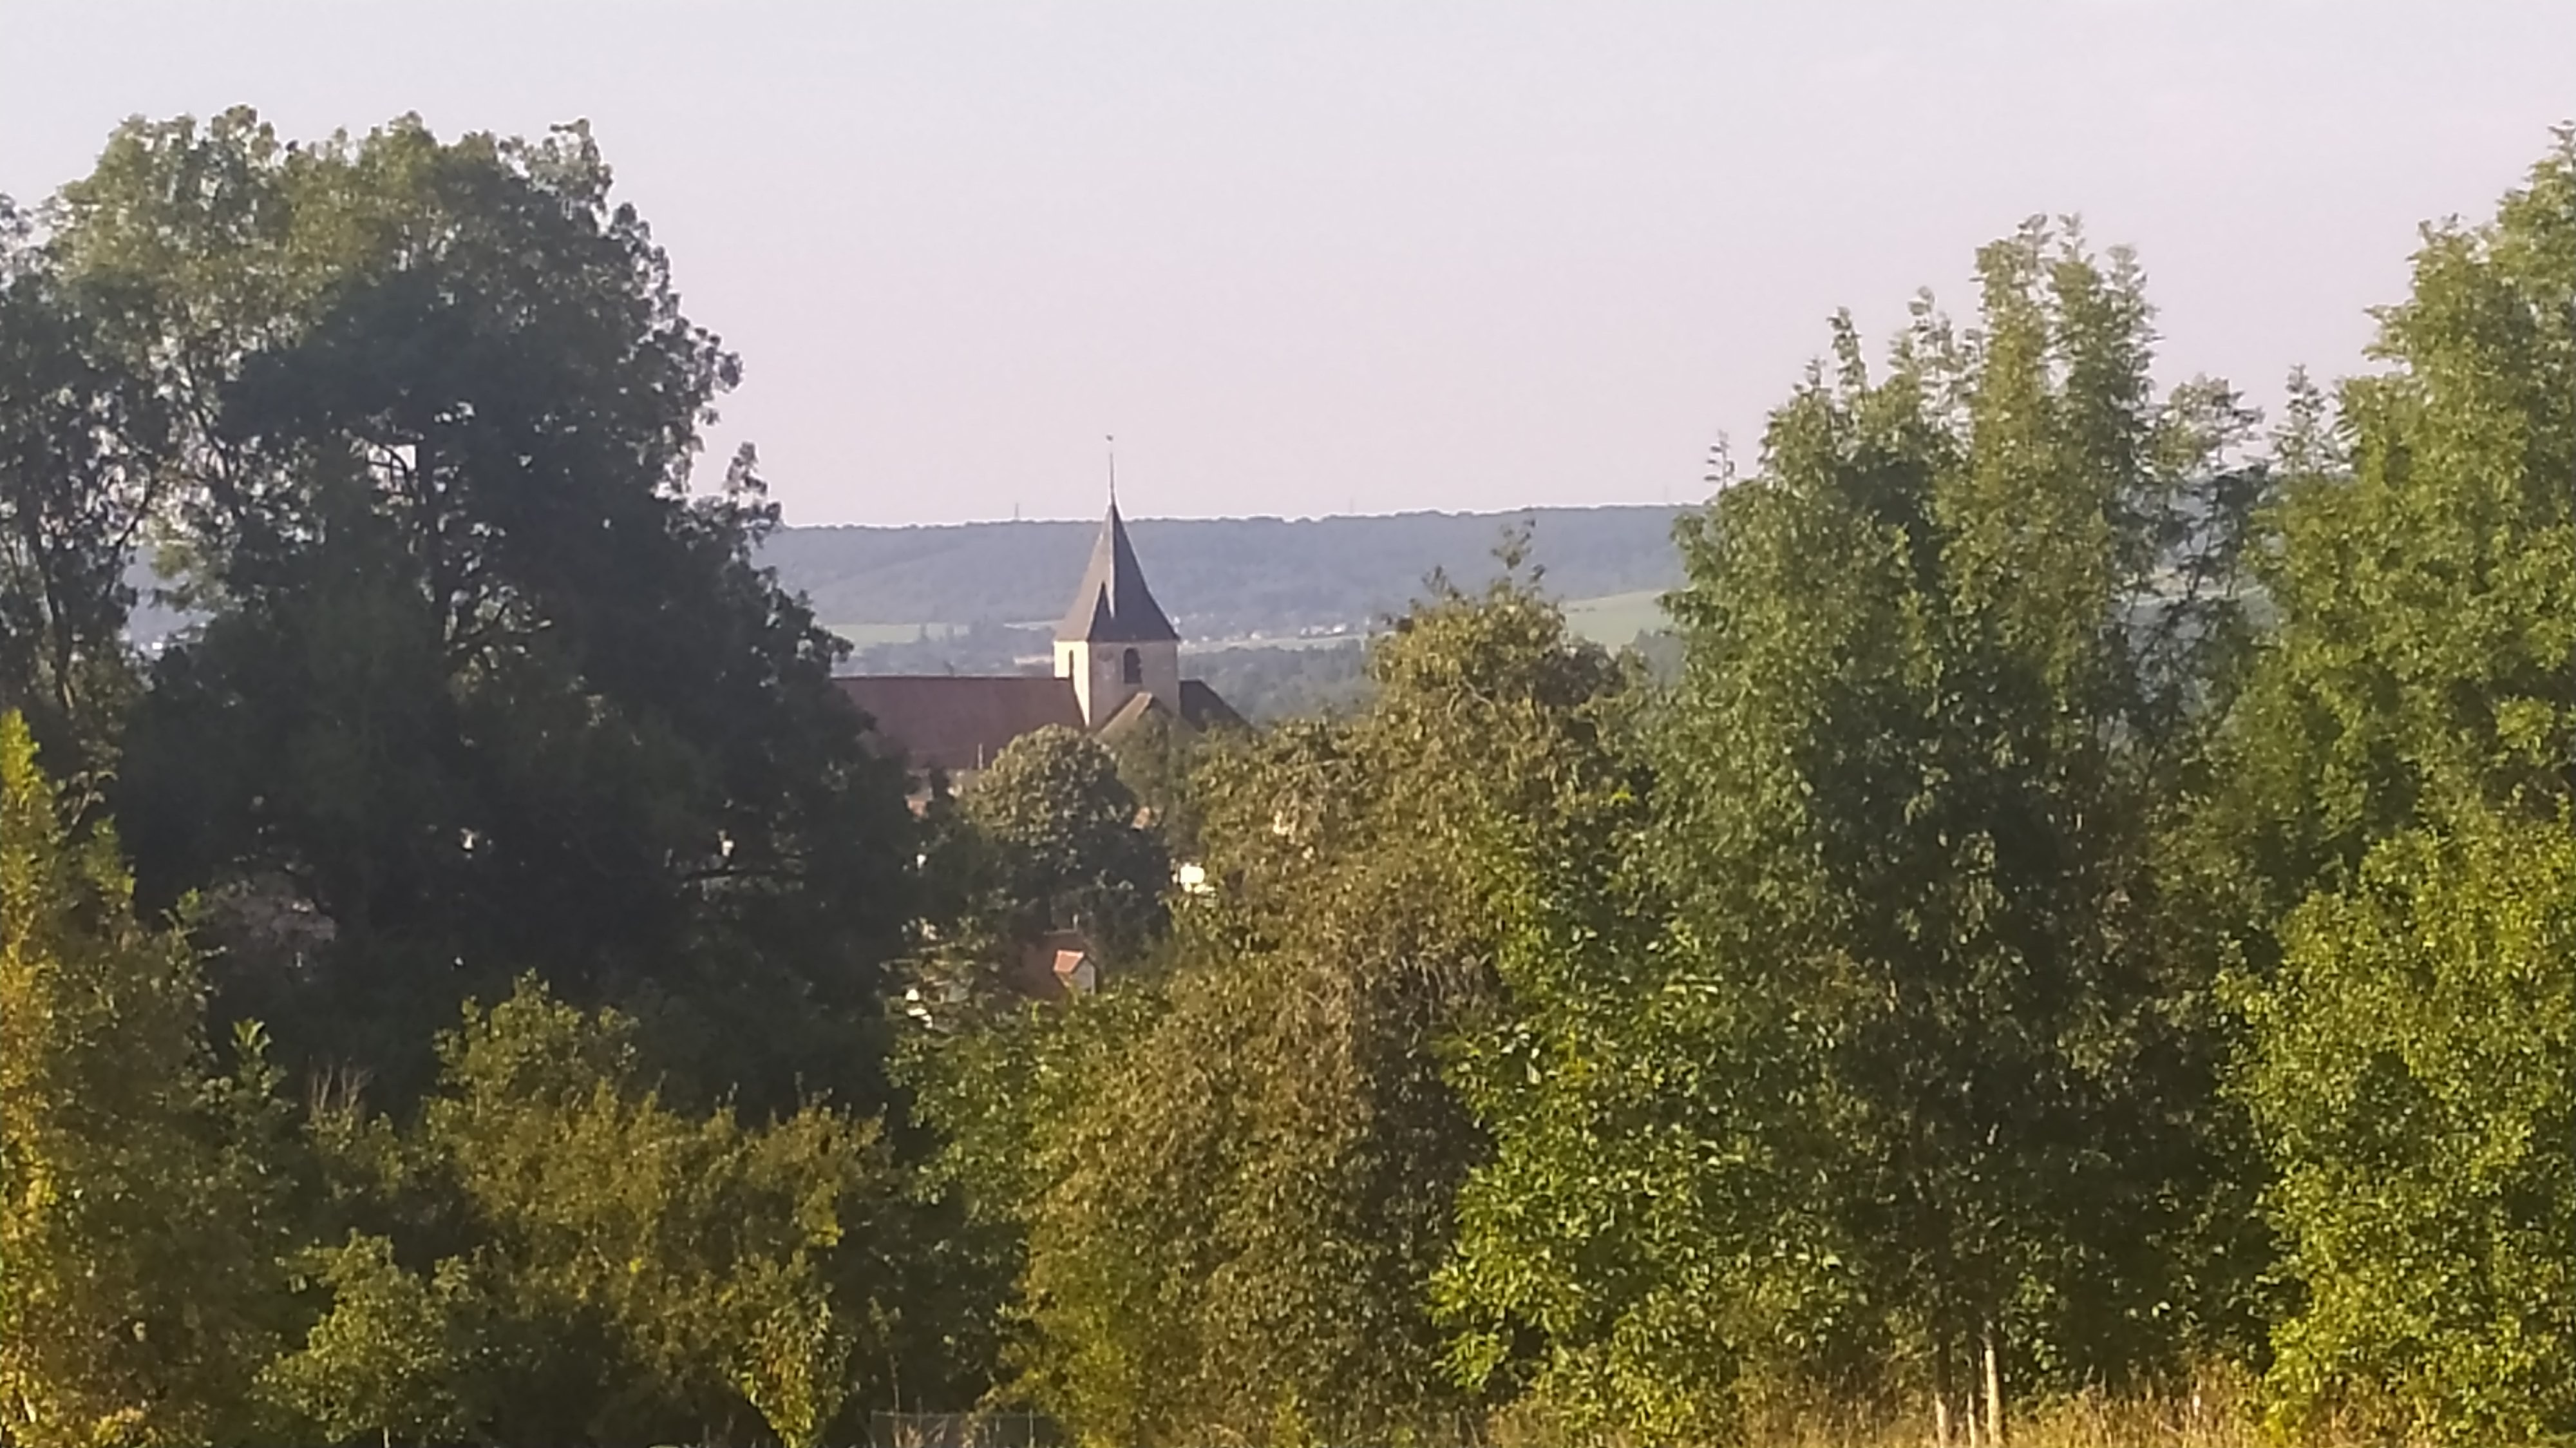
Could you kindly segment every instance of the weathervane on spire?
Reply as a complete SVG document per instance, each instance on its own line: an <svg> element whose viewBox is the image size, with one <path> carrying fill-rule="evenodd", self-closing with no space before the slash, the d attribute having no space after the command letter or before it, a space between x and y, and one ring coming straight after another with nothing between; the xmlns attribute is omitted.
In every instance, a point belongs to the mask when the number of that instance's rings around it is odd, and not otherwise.
<svg viewBox="0 0 2576 1448"><path fill-rule="evenodd" d="M1106 435L1108 470L1108 485L1109 503L1113 509L1116 504L1115 440L1114 435Z"/></svg>

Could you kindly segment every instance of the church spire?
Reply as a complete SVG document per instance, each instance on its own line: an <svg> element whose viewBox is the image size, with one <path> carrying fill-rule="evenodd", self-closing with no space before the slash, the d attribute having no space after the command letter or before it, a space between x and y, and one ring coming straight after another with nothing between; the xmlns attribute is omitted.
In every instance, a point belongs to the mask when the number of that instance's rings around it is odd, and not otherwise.
<svg viewBox="0 0 2576 1448"><path fill-rule="evenodd" d="M1148 589L1115 500L1113 461L1112 494L1092 555L1066 615L1058 625L1056 639L1065 642L1120 643L1177 642L1179 635Z"/></svg>

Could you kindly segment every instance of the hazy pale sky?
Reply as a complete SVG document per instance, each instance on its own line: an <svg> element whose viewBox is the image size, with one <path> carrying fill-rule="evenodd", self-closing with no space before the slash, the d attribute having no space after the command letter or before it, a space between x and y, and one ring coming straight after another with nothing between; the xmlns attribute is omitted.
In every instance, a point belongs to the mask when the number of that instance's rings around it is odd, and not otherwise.
<svg viewBox="0 0 2576 1448"><path fill-rule="evenodd" d="M1762 3L963 3L289 3L0 0L0 190L30 201L85 170L117 121L251 104L295 137L418 111L439 131L529 132L584 116L672 257L688 309L747 359L711 451L753 439L792 522L924 522L1096 512L1104 433L1118 433L1122 499L1139 515L1476 509L1698 498L1708 443L1727 432L1744 458L1842 304L1882 332L1921 284L1964 311L1972 250L2034 212L2081 212L2095 241L2137 245L2161 310L2168 378L2213 371L2268 402L2293 362L2330 375L2357 367L2370 305L2399 297L2420 220L2485 212L2576 113L2576 0L1996 0Z"/></svg>

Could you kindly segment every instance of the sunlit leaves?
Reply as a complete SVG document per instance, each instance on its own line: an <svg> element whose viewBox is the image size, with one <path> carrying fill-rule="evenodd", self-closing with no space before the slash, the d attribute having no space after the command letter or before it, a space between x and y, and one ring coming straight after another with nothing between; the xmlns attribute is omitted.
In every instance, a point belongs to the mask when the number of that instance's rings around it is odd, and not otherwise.
<svg viewBox="0 0 2576 1448"><path fill-rule="evenodd" d="M77 1444L237 1441L256 1430L249 1380L268 1345L279 1302L262 1162L225 1149L227 1099L203 1042L196 964L180 936L140 924L112 834L74 832L66 801L38 768L29 731L16 714L0 714L0 1402L10 1439Z"/></svg>
<svg viewBox="0 0 2576 1448"><path fill-rule="evenodd" d="M2238 881L2250 1035L2245 1084L2279 1175L2271 1199L2300 1295L2276 1330L2275 1386L2286 1424L2354 1423L2435 1442L2561 1439L2576 1429L2567 1383L2576 1348L2568 1267L2576 1241L2572 1021L2576 1014L2576 613L2576 172L2576 136L2565 136L2487 225L2428 230L2407 301L2384 310L2378 352L2390 368L2341 389L2333 448L2286 508L2282 547L2267 576L2280 619L2259 660L2212 833Z"/></svg>

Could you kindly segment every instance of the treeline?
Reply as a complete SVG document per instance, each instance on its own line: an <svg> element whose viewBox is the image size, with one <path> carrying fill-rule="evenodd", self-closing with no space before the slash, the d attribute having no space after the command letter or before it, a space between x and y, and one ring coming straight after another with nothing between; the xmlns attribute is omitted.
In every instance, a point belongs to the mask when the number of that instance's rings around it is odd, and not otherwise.
<svg viewBox="0 0 2576 1448"><path fill-rule="evenodd" d="M1346 642L1305 646L1246 646L1183 652L1183 674L1204 681L1249 721L1263 723L1347 713L1365 701L1370 689L1363 641L1356 638Z"/></svg>
<svg viewBox="0 0 2576 1448"><path fill-rule="evenodd" d="M2270 428L2219 381L2154 386L2152 317L2134 261L2037 222L1983 250L1972 325L1923 305L1878 363L1848 323L1771 421L1757 466L1683 521L1673 669L1581 643L1508 544L1489 583L1437 585L1366 652L1367 694L1341 714L1241 736L1035 734L918 812L827 680L838 646L754 560L773 518L747 455L715 496L686 489L698 431L738 364L680 312L665 263L582 133L440 143L415 123L292 149L241 114L120 130L93 175L7 227L0 303L0 1442L850 1442L879 1410L1027 1408L1089 1443L1755 1443L1829 1432L2000 1444L2072 1401L2139 1402L2233 1380L2266 1430L2301 1441L2548 1442L2576 1425L2576 151L2565 135L2487 224L2430 230L2365 376L2294 395ZM138 539L198 621L149 659L122 638ZM1082 931L1101 989L1050 994L1064 927Z"/></svg>
<svg viewBox="0 0 2576 1448"><path fill-rule="evenodd" d="M906 786L829 683L838 644L750 560L775 519L746 451L714 495L688 490L699 433L739 364L680 311L665 260L578 126L535 141L434 138L416 122L295 146L243 112L118 130L93 172L32 211L0 210L0 1146L0 1443L819 1441L870 1403L978 1391L928 1253L942 1208L916 1192L885 1069L889 980L923 912ZM195 622L146 658L125 643L138 546Z"/></svg>
<svg viewBox="0 0 2576 1448"><path fill-rule="evenodd" d="M1760 464L1682 528L1681 673L1669 689L1569 638L1561 616L1525 587L1433 597L1371 651L1372 702L1345 722L1290 726L1197 764L1180 818L1218 893L1184 902L1148 969L1085 1010L964 1013L932 1052L922 1102L971 1211L1010 1252L1013 1390L1103 1443L1434 1441L1486 1431L1541 1441L1710 1443L1831 1432L2004 1442L2018 1414L2088 1396L2139 1400L2249 1382L2268 1431L2296 1441L2543 1442L2576 1432L2576 817L2576 139L2565 137L2488 225L2428 231L2410 297L2384 310L2374 372L2325 391L2301 380L2270 431L2222 382L2152 385L2152 316L2135 261L2039 223L1982 251L1972 326L1923 306L1876 367L1849 324L1768 427Z"/></svg>

